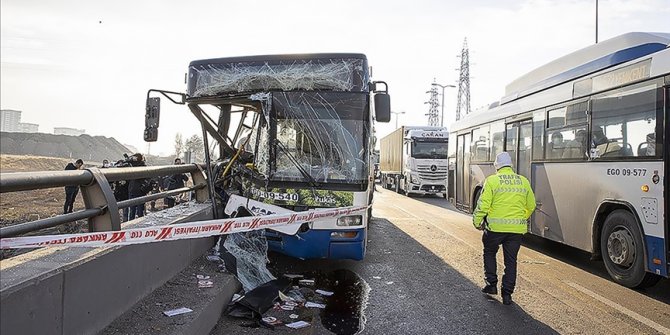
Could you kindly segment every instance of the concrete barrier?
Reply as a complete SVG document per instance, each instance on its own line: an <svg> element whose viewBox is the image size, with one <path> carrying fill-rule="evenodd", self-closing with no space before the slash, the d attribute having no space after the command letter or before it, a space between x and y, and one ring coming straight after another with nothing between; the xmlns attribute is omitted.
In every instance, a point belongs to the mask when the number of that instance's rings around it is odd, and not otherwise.
<svg viewBox="0 0 670 335"><path fill-rule="evenodd" d="M216 237L183 240L106 248L78 248L56 247L40 249L0 262L0 331L3 335L22 334L94 334L99 332L139 301L189 265L193 260L202 255L215 244ZM213 215L210 204L198 204L176 216L168 219L169 223L190 222L211 219ZM131 225L135 226L148 224L146 217L134 221Z"/></svg>

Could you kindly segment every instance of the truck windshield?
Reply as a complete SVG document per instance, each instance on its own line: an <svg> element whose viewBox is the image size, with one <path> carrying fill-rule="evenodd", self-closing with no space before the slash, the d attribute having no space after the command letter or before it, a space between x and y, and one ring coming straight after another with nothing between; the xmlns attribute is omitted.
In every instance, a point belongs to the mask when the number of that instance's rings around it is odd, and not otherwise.
<svg viewBox="0 0 670 335"><path fill-rule="evenodd" d="M416 158L431 159L447 159L447 142L444 141L436 142L414 141L412 147L412 157Z"/></svg>
<svg viewBox="0 0 670 335"><path fill-rule="evenodd" d="M301 170L298 165L311 176L315 182L360 183L366 180L367 166L367 149L364 141L367 131L368 106L366 93L300 92L274 93L272 99L272 110L276 119L274 126L275 140L279 142L284 149L275 151L274 167L271 179L285 181L309 181Z"/></svg>

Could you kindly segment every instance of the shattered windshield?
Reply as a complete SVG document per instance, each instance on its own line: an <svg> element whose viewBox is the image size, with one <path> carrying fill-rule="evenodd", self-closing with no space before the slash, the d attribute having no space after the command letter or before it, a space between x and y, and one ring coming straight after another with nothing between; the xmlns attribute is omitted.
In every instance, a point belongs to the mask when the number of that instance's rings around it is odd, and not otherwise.
<svg viewBox="0 0 670 335"><path fill-rule="evenodd" d="M274 163L274 173L272 179L286 181L307 181L351 183L365 181L367 168L365 138L367 131L367 121L368 114L367 93L299 92L273 93L272 108L277 121L273 129L276 134L277 147Z"/></svg>
<svg viewBox="0 0 670 335"><path fill-rule="evenodd" d="M447 142L442 141L440 142L428 142L414 141L412 147L412 157L416 158L431 159L447 159Z"/></svg>

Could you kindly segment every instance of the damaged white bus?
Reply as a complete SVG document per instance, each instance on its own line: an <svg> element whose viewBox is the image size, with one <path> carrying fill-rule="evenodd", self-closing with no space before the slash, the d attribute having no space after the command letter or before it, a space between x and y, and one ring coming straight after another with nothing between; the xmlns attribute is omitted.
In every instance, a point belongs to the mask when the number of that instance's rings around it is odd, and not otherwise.
<svg viewBox="0 0 670 335"><path fill-rule="evenodd" d="M373 190L373 122L388 122L390 118L390 100L385 82L371 82L366 56L361 54L307 54L237 57L194 61L189 65L187 94L156 90L150 90L147 97L146 141L155 141L157 137L159 98L150 95L162 94L177 103L186 104L202 125L203 134L209 135L218 145L218 160L209 162L209 143L205 143L211 197L219 217L280 213L313 209L371 205ZM270 249L298 258L364 259L370 211L361 214L267 230L264 236Z"/></svg>
<svg viewBox="0 0 670 335"><path fill-rule="evenodd" d="M515 170L529 179L536 195L537 209L531 219L530 233L590 252L596 258L601 257L614 281L629 287L643 287L653 285L662 277L667 277L670 268L668 212L668 184L670 149L668 138L670 134L670 34L642 33L629 33L583 49L558 59L519 78L507 86L505 97L485 110L471 114L451 127L450 156L449 198L460 209L471 212L476 205L485 178L495 172L492 162L497 154L505 149L512 155Z"/></svg>

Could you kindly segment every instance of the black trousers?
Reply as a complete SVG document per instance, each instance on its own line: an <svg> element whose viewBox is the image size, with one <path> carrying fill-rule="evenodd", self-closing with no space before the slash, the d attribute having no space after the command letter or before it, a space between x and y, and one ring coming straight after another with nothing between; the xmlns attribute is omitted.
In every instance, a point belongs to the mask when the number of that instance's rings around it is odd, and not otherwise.
<svg viewBox="0 0 670 335"><path fill-rule="evenodd" d="M65 189L66 197L64 205L64 214L71 213L73 210L73 206L77 195L79 190L79 187L66 187Z"/></svg>
<svg viewBox="0 0 670 335"><path fill-rule="evenodd" d="M496 285L498 284L496 255L501 244L502 244L505 268L502 280L502 292L506 294L512 294L515 287L517 271L517 257L522 241L522 234L506 233L498 233L485 230L482 239L484 250L483 255L486 284Z"/></svg>

